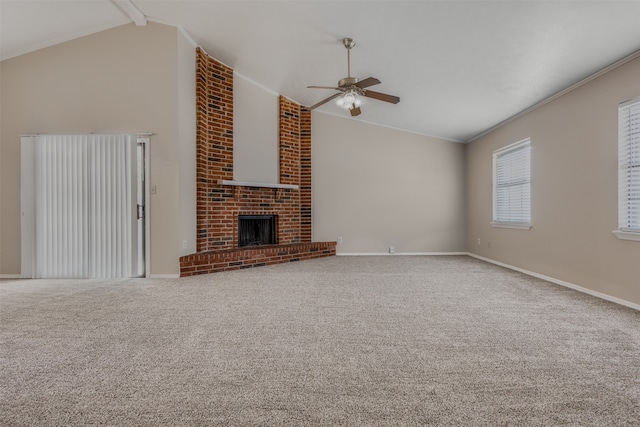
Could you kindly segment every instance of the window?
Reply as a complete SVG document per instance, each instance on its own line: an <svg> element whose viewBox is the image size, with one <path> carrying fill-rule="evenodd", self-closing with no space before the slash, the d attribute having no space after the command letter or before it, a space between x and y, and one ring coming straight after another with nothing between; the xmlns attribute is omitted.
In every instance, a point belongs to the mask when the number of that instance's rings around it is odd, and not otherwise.
<svg viewBox="0 0 640 427"><path fill-rule="evenodd" d="M524 140L495 151L493 155L493 226L498 227L525 229L531 228L531 198L530 137Z"/></svg>
<svg viewBox="0 0 640 427"><path fill-rule="evenodd" d="M621 239L640 241L640 97L620 104L619 109L618 158L619 169L618 176L619 183L618 192L618 209L619 215L618 230L613 232Z"/></svg>

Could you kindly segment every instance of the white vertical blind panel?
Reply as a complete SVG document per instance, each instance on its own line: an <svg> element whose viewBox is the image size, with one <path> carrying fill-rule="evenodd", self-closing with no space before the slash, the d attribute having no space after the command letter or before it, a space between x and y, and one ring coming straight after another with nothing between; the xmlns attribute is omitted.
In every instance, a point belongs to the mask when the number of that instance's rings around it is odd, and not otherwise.
<svg viewBox="0 0 640 427"><path fill-rule="evenodd" d="M619 229L625 231L640 232L640 98L620 106L619 113Z"/></svg>
<svg viewBox="0 0 640 427"><path fill-rule="evenodd" d="M58 277L62 278L79 277L87 277L88 256L86 242L84 205L86 204L86 173L83 163L86 157L87 145L82 136L54 136L46 135L37 137L36 147L36 277Z"/></svg>
<svg viewBox="0 0 640 427"><path fill-rule="evenodd" d="M36 277L60 278L87 277L103 278L116 277L134 277L137 266L131 258L138 257L133 243L138 235L135 226L135 147L133 135L41 135L36 140Z"/></svg>
<svg viewBox="0 0 640 427"><path fill-rule="evenodd" d="M132 263L133 251L132 239L134 238L132 224L135 207L133 203L135 181L131 173L134 147L131 135L96 135L90 162L94 170L91 191L92 196L90 213L92 226L90 255L92 259L90 277L130 277L135 276Z"/></svg>

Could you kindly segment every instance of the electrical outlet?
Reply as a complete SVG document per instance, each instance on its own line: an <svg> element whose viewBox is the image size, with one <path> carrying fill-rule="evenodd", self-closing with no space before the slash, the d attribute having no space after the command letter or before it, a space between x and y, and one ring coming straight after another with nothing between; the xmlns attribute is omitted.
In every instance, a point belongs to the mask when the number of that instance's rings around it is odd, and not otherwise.
<svg viewBox="0 0 640 427"><path fill-rule="evenodd" d="M183 240L183 244L182 245L183 249L186 249L187 247L187 242L188 244L187 240Z"/></svg>
<svg viewBox="0 0 640 427"><path fill-rule="evenodd" d="M337 243L342 243L343 241L343 239L340 235L337 239Z"/></svg>
<svg viewBox="0 0 640 427"><path fill-rule="evenodd" d="M157 194L157 190L156 185L153 185L151 188L151 194L155 194L153 195Z"/></svg>
<svg viewBox="0 0 640 427"><path fill-rule="evenodd" d="M481 240L479 237L477 240L477 244L480 245L481 244Z"/></svg>
<svg viewBox="0 0 640 427"><path fill-rule="evenodd" d="M389 252L390 254L394 254L395 252L395 247L391 246L390 248L389 246Z"/></svg>

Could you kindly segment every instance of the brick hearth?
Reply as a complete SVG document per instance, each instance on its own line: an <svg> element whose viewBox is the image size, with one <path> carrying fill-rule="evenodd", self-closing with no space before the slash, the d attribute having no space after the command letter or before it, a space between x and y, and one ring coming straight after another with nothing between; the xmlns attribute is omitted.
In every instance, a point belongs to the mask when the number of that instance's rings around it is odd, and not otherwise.
<svg viewBox="0 0 640 427"><path fill-rule="evenodd" d="M318 242L316 243L303 243L287 245L265 246L248 249L234 249L190 255L181 259L181 276L187 276L248 268L290 262L305 260L335 255L335 242Z"/></svg>
<svg viewBox="0 0 640 427"><path fill-rule="evenodd" d="M335 242L311 242L311 114L309 110L282 96L279 101L279 156L280 184L294 185L299 188L278 188L226 185L222 181L233 181L233 70L197 49L197 147L197 253L181 257L180 262L181 276L200 274L329 256L335 255ZM238 215L276 215L277 245L252 248L238 248Z"/></svg>

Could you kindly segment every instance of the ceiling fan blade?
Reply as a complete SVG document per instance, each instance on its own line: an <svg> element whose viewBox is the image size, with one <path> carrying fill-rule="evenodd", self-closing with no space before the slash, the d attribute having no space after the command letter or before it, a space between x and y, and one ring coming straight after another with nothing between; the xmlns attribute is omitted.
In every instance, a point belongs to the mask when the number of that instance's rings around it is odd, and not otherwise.
<svg viewBox="0 0 640 427"><path fill-rule="evenodd" d="M361 110L360 107L355 107L350 110L351 116L357 116L361 114Z"/></svg>
<svg viewBox="0 0 640 427"><path fill-rule="evenodd" d="M367 90L364 92L364 96L375 99L391 103L396 104L400 101L400 98L396 96L385 94L383 93Z"/></svg>
<svg viewBox="0 0 640 427"><path fill-rule="evenodd" d="M340 91L344 89L342 89L337 87L319 86L315 86L311 85L313 86L307 86L307 88L311 88L326 89L340 90Z"/></svg>
<svg viewBox="0 0 640 427"><path fill-rule="evenodd" d="M377 78L371 77L369 77L355 84L358 87L364 89L364 88L379 84L381 83Z"/></svg>
<svg viewBox="0 0 640 427"><path fill-rule="evenodd" d="M312 110L338 97L339 96L343 94L341 93L337 93L319 102L308 108L310 110Z"/></svg>

